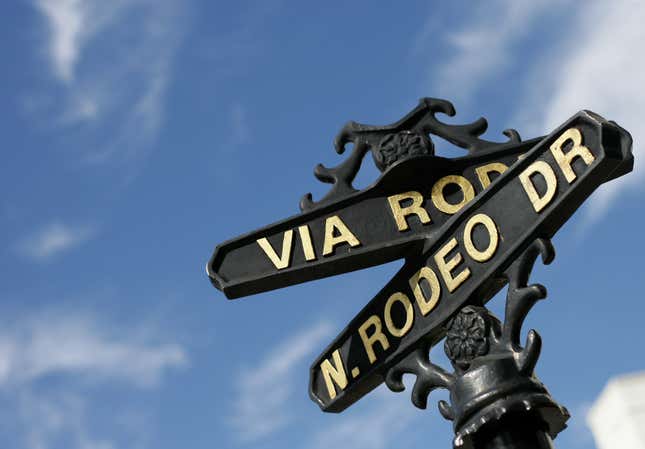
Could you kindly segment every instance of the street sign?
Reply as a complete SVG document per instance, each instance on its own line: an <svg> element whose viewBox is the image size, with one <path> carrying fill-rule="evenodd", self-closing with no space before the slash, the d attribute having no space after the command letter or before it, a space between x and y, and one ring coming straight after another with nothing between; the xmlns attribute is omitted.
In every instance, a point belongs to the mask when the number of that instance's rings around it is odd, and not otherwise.
<svg viewBox="0 0 645 449"><path fill-rule="evenodd" d="M633 162L630 135L617 125L587 111L582 111L535 145L485 189L438 226L434 232L424 234L421 253L407 257L403 267L393 278L365 307L314 363L311 368L310 395L324 411L339 412L359 399L382 382L387 371L421 344L434 344L443 338L445 322L467 304L480 305L488 301L506 282L503 272L536 238L550 238L600 184L630 170ZM411 170L418 162L409 158L397 167L403 172Z"/></svg>
<svg viewBox="0 0 645 449"><path fill-rule="evenodd" d="M211 282L231 299L381 264L404 257L403 266L311 365L309 392L312 399L326 412L341 412L383 382L393 391L404 390L403 374L415 375L411 398L415 406L425 409L430 391L442 387L450 391L450 402L439 401L441 416L454 422L454 449L475 449L506 446L552 448L551 442L565 427L570 415L566 408L555 402L534 372L541 348L540 335L531 329L523 345L520 341L522 322L535 303L547 295L544 286L529 283L530 272L539 253L547 264L555 256L549 240L598 186L632 171L631 135L619 126L589 111L579 112L546 137L522 141L516 130L503 131L509 141L498 143L480 139L488 124L483 118L466 125L449 125L435 118L437 113L455 115L453 105L446 101L426 97L400 121L383 127L347 122L334 142L338 154L353 144L348 157L336 167L317 166L313 172L319 180L332 185L326 196L315 202L309 193L299 203L303 213L218 245L206 268ZM351 185L369 151L382 175L369 187L359 191ZM432 135L469 151L465 157L448 158L436 156ZM503 323L483 306L507 283L506 309ZM444 349L455 371L451 373L430 361L430 348L445 337Z"/></svg>
<svg viewBox="0 0 645 449"><path fill-rule="evenodd" d="M335 139L336 152L343 153L347 144L354 144L349 157L337 167L331 168L318 165L314 172L320 181L333 185L322 201L314 202L308 193L299 204L303 213L219 245L207 265L207 272L214 286L222 291L231 299L380 264L421 251L423 241L525 152L538 142L539 138L522 142L516 130L506 130L507 142L492 142L479 138L487 129L487 121L482 118L465 125L446 124L436 118L438 112L452 117L456 111L449 101L423 97L417 107L396 123L384 126L371 126L349 121ZM373 186L361 191L353 188L352 183L368 150L372 152L376 165L382 173ZM466 157L451 159L434 156L434 146L430 133L470 152ZM414 158L415 163L405 163Z"/></svg>
<svg viewBox="0 0 645 449"><path fill-rule="evenodd" d="M208 273L216 287L222 290L228 298L235 298L381 264L419 252L425 240L439 231L444 223L470 201L536 143L537 139L500 145L495 152L452 159L428 155L421 155L398 162L389 167L371 187L340 200L313 209L219 245L207 266Z"/></svg>

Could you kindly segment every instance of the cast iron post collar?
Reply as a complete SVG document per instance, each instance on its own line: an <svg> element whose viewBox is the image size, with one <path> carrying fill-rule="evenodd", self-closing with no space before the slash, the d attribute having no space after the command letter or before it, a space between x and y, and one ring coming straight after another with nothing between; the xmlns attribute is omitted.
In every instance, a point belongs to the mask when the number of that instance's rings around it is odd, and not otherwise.
<svg viewBox="0 0 645 449"><path fill-rule="evenodd" d="M455 370L451 373L429 361L429 347L422 347L389 370L386 376L386 384L394 391L403 391L402 375L408 372L417 376L412 392L412 401L418 408L426 408L429 393L436 388L447 388L450 393L450 403L439 401L439 409L443 417L453 422L455 432L454 449L463 449L531 447L544 449L551 446L551 439L566 427L569 414L566 408L556 403L534 372L541 348L541 338L535 330L529 330L524 347L520 343L520 330L525 317L536 302L546 297L546 289L540 284L527 285L530 273L537 257L541 254L544 264L550 263L555 255L550 240L538 239L517 259L505 273L508 284L504 324L481 305L467 305L445 325L446 335L444 349Z"/></svg>

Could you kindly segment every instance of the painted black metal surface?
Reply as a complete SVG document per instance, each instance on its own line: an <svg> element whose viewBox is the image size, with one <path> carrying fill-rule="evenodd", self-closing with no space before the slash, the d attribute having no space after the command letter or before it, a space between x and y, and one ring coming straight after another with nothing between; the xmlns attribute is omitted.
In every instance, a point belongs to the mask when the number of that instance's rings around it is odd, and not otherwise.
<svg viewBox="0 0 645 449"><path fill-rule="evenodd" d="M483 118L466 125L449 125L435 118L438 112L454 116L454 107L447 101L424 97L416 108L393 125L373 126L348 122L335 139L336 152L343 153L348 143L354 145L347 159L335 168L316 166L315 177L333 186L317 203L309 193L299 203L303 213L218 245L206 268L212 283L231 299L405 258L405 264L315 361L310 370L310 397L326 412L340 412L383 382L394 391L404 391L403 373L416 375L411 402L425 409L429 393L438 387L450 390L450 402L439 401L440 413L455 424L454 449L552 448L551 440L566 426L568 410L556 403L534 373L541 347L540 335L531 329L523 346L520 341L521 324L534 304L547 295L544 286L528 284L530 272L538 255L548 264L555 255L549 240L599 185L630 172L633 166L630 135L616 124L588 111L581 111L547 136L522 142L516 130L505 130L508 142L490 142L479 138L488 125ZM368 151L382 173L372 186L360 191L351 185ZM508 284L505 320L503 324L484 307L488 299ZM451 159L436 156L433 135L467 150L469 155ZM445 337L444 349L453 366L452 373L430 362L428 351Z"/></svg>
<svg viewBox="0 0 645 449"><path fill-rule="evenodd" d="M546 289L540 284L528 285L529 274L537 257L541 255L544 263L551 263L555 254L550 241L538 238L504 273L509 283L506 302L505 318L503 324L483 306L466 306L445 324L446 335L444 349L455 371L449 373L429 360L429 346L423 345L387 372L386 383L392 391L404 391L402 377L406 372L417 376L412 391L412 401L418 408L426 408L428 394L437 387L450 390L450 403L439 401L439 409L444 418L453 421L455 431L454 448L482 447L475 440L484 434L493 433L501 427L508 427L507 419L523 421L525 425L533 426L532 432L538 437L536 444L543 444L563 430L569 417L568 411L553 400L544 386L536 377L534 371L541 349L541 338L535 330L529 330L524 347L519 340L523 321L536 302L546 297Z"/></svg>
<svg viewBox="0 0 645 449"><path fill-rule="evenodd" d="M544 425L538 420L530 419L523 415L515 416L511 415L506 419L500 422L499 426L484 429L476 435L473 442L473 446L478 449L553 449L552 439L548 432L544 429Z"/></svg>
<svg viewBox="0 0 645 449"><path fill-rule="evenodd" d="M222 290L231 299L368 267L405 257L421 249L423 240L438 229L452 214L437 209L431 200L431 192L437 181L451 175L463 176L477 195L499 174L500 164L507 168L541 139L537 138L522 142L516 130L503 131L510 139L504 143L491 142L478 138L488 127L483 117L468 125L450 125L440 122L434 115L440 112L453 117L455 110L450 102L424 97L415 109L395 124L387 126L371 126L349 121L335 138L335 146L338 153L343 153L348 142L354 145L352 153L341 165L331 169L318 165L314 173L319 180L334 184L329 192L321 201L314 203L309 193L300 201L303 213L218 245L206 269L214 286ZM426 224L410 219L409 232L401 233L392 219L387 219L389 207L387 197L412 190L423 194L423 205L432 220ZM359 245L339 244L330 252L325 252L326 229L329 217L338 216L360 243ZM383 173L373 185L361 192L353 188L351 183L359 170L363 158L371 149L377 165ZM468 156L452 159L432 156L434 147L429 132L469 151ZM448 185L441 193L449 204L459 203L464 193ZM257 242L263 238L268 239L263 249ZM309 253L304 249L309 243L311 247ZM275 257L273 261L266 251Z"/></svg>
<svg viewBox="0 0 645 449"><path fill-rule="evenodd" d="M438 181L452 175L463 176L472 187L475 195L482 192L489 181L494 179L500 174L493 170L478 175L477 171L495 164L512 165L538 141L533 139L527 142L500 145L497 152L452 159L433 156L417 156L398 161L388 168L373 185L360 192L353 192L346 197L295 216L224 243L218 246L207 267L208 273L214 285L225 293L228 298L235 298L381 264L408 256L421 250L425 239L436 233L453 214L440 211L432 200L432 190ZM404 232L399 231L387 198L410 191L419 192L423 198L422 207L426 210L431 221L425 225L416 217L408 218L409 229ZM324 254L327 219L338 216L360 243L353 247L348 244L336 245L331 254ZM265 251L257 242L265 237L277 255L286 257L287 263L284 268L277 268ZM447 203L456 204L463 200L463 192L450 184L442 192ZM307 261L303 243L303 235L299 229L304 226L311 242L314 258ZM290 235L289 245L283 250L284 241Z"/></svg>
<svg viewBox="0 0 645 449"><path fill-rule="evenodd" d="M426 239L422 253L407 258L403 267L392 279L356 316L347 327L313 364L311 371L310 394L323 410L335 412L343 410L381 383L387 371L422 344L435 345L444 335L444 324L466 304L485 304L505 283L504 271L536 238L550 238L592 192L597 187L611 177L614 170L623 170L623 164L631 164L631 138L624 130L592 113L584 111L574 116L533 148L443 225L441 230ZM567 164L556 157L576 149L588 152L587 161L578 156ZM342 371L346 376L335 375L338 382L329 382L331 370ZM549 201L532 201L530 193ZM483 258L481 253L491 248L492 252ZM569 134L576 142L572 144Z"/></svg>
<svg viewBox="0 0 645 449"><path fill-rule="evenodd" d="M449 101L432 98L422 98L415 109L394 124L383 126L366 125L351 121L347 123L335 138L334 145L338 154L345 153L345 148L348 143L353 144L353 149L349 157L337 167L328 168L318 164L313 172L320 181L332 184L332 188L320 202L313 202L311 194L306 194L301 201L300 205L302 212L343 198L357 190L351 185L359 170L365 154L371 150L376 165L382 172L396 162L411 156L434 155L434 144L428 134L438 136L462 148L467 149L470 155L493 152L511 144L521 142L519 133L513 129L508 129L503 132L509 139L507 143L492 142L478 138L488 127L487 119L481 118L472 123L463 125L452 125L443 123L436 118L437 113L455 116L455 108Z"/></svg>
<svg viewBox="0 0 645 449"><path fill-rule="evenodd" d="M446 180L456 176L470 190L473 197L483 191L497 175L543 139L537 138L522 142L516 130L505 130L510 140L505 143L488 142L478 137L486 130L487 122L482 118L469 125L447 125L437 120L435 114L439 111L454 116L454 109L450 103L443 100L424 98L417 107L399 122L388 126L371 126L348 122L335 139L337 152L343 152L347 143L354 143L352 152L345 162L332 170L319 165L315 170L317 178L333 184L331 191L320 201L315 204L307 194L301 203L303 213L218 245L206 268L213 285L232 299L376 265L413 255L421 250L426 239L433 236L455 212L451 206L467 204L463 187ZM428 219L425 223L415 215L405 218L408 228L403 233L396 222L389 199L410 191L417 192L422 196L421 207L427 211ZM355 190L351 185L363 158L370 149L383 173L373 185L361 191ZM434 145L428 135L429 132L468 150L469 155L452 159L433 156ZM329 247L339 224L345 226L358 242L339 241ZM631 170L631 158L611 175L617 177ZM410 199L402 198L400 205L404 207ZM342 223L331 222L337 219Z"/></svg>

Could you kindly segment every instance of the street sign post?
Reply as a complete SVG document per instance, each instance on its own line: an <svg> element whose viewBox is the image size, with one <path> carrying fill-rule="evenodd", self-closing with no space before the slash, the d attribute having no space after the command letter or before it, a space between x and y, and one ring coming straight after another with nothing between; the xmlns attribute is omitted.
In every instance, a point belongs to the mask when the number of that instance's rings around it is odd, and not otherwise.
<svg viewBox="0 0 645 449"><path fill-rule="evenodd" d="M313 366L311 384L313 397L325 411L341 411L381 382L388 369L416 348L420 340L427 339L433 346L444 336L443 324L468 303L483 304L505 285L504 270L538 238L550 238L594 189L611 177L612 173L630 158L629 141L617 126L589 112L581 112L538 143L485 190L471 201L441 227L441 231L426 238L423 253L407 259L403 267L354 319ZM336 375L334 382L330 374L339 372L347 375Z"/></svg>
<svg viewBox="0 0 645 449"><path fill-rule="evenodd" d="M545 448L564 427L569 413L554 401L532 372L540 352L540 336L532 330L523 348L518 340L523 319L536 301L546 296L544 286L527 284L531 269L539 253L547 264L554 256L549 240L597 187L632 170L631 136L618 125L588 111L579 112L547 136L522 142L515 130L507 130L508 142L496 143L479 139L487 125L483 119L467 125L448 125L436 119L436 113L454 114L454 108L446 101L426 98L398 123L377 127L348 122L336 139L336 149L341 154L349 142L354 146L347 160L335 168L317 167L314 174L322 181L333 184L329 193L318 203L306 194L300 205L303 213L219 245L206 268L212 283L231 299L405 258L404 266L347 326L311 366L310 396L324 411L341 412L384 381L393 391L403 391L402 374L411 373L417 377L411 396L414 404L424 409L431 390L442 387L451 391L451 403L439 402L442 415L455 423L454 447L516 447L499 441L514 441L516 446ZM359 192L351 184L369 150L382 173L374 184ZM434 155L433 134L469 151L467 156L451 159ZM483 305L508 283L506 317L502 324ZM429 349L445 338L444 348L455 369L452 374L429 361Z"/></svg>
<svg viewBox="0 0 645 449"><path fill-rule="evenodd" d="M428 237L437 233L449 219L527 151L535 141L507 144L496 153L452 159L430 156L420 156L397 163L387 169L375 184L363 191L353 193L345 199L313 209L219 245L208 265L208 272L214 284L231 299L389 262L419 251Z"/></svg>

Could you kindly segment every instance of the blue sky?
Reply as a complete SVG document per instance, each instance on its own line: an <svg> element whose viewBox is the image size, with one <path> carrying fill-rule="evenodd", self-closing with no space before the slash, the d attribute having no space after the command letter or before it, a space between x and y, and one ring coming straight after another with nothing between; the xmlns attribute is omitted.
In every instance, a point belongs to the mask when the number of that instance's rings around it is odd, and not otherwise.
<svg viewBox="0 0 645 449"><path fill-rule="evenodd" d="M501 131L512 126L527 138L547 133L583 107L618 122L634 135L635 172L598 190L553 240L558 254L552 266L537 268L533 278L549 287L549 297L530 314L524 329L536 328L545 340L537 374L574 416L570 427L555 442L560 449L595 448L583 416L610 376L642 369L642 280L644 176L642 158L645 64L640 56L645 39L645 3L494 0L476 7L469 2L365 2L321 3L282 1L215 2L191 0L16 0L3 3L0 49L3 59L0 114L3 145L0 173L1 304L0 309L0 446L19 449L312 448L369 449L451 447L452 430L435 409L445 393L434 394L427 411L414 410L408 396L379 388L341 415L324 415L307 396L308 366L398 268L397 263L230 302L210 285L203 268L217 243L296 213L300 196L309 191L318 199L327 188L312 177L316 163L334 165L342 159L332 151L332 138L347 120L383 125L401 118L423 95L453 100L461 124L483 115L489 119L489 139L502 138ZM377 175L373 167L359 174L359 186L368 185ZM440 351L433 351L434 360L445 363ZM490 306L500 312L499 297Z"/></svg>

